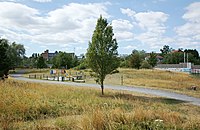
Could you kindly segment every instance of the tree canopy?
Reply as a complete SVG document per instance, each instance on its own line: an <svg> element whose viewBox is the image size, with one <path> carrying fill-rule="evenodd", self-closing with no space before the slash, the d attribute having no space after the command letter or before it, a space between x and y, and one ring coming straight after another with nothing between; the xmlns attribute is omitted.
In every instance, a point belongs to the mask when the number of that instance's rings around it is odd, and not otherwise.
<svg viewBox="0 0 200 130"><path fill-rule="evenodd" d="M3 77L8 75L9 68L10 69L11 69L15 67L17 67L21 65L22 65L23 58L25 54L25 50L23 45L19 44L16 44L14 41L11 45L7 39L0 39L0 62L1 60L0 65L0 77Z"/></svg>
<svg viewBox="0 0 200 130"><path fill-rule="evenodd" d="M64 52L60 52L52 59L53 63L52 61L53 65L53 67L56 68L66 68L67 66L67 69L74 67L73 61L74 57L72 54Z"/></svg>
<svg viewBox="0 0 200 130"><path fill-rule="evenodd" d="M47 66L45 62L45 59L41 56L39 56L37 60L37 68L41 68L39 69L43 68L46 68Z"/></svg>
<svg viewBox="0 0 200 130"><path fill-rule="evenodd" d="M8 52L9 45L7 40L5 39L0 39L0 62L1 60L0 65L0 77L2 77L2 78L8 74L8 70L10 69L9 63L10 65L9 61Z"/></svg>
<svg viewBox="0 0 200 130"><path fill-rule="evenodd" d="M138 69L140 68L142 62L145 58L145 51L143 51L133 50L131 55L130 58L130 62L129 60L130 64L130 67Z"/></svg>
<svg viewBox="0 0 200 130"><path fill-rule="evenodd" d="M89 47L87 50L86 56L87 60L88 67L95 73L95 76L99 82L101 86L102 92L103 95L104 93L104 80L106 76L106 75L110 74L115 70L117 69L119 65L118 54L117 48L118 48L117 40L114 37L112 26L108 24L107 20L101 17L100 15L100 17L97 21L96 27L93 34L91 43L90 41L89 43Z"/></svg>

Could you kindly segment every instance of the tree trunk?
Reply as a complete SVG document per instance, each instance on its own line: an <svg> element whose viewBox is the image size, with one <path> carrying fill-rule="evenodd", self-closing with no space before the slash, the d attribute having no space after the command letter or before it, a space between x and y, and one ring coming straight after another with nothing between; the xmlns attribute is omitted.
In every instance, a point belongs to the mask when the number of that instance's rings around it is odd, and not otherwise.
<svg viewBox="0 0 200 130"><path fill-rule="evenodd" d="M102 95L104 95L104 87L103 83L101 83Z"/></svg>

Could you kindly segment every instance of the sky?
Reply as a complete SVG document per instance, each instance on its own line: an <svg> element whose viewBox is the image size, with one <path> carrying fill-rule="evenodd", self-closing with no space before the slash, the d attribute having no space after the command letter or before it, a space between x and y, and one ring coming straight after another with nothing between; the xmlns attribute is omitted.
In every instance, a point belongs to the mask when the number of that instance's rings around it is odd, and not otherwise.
<svg viewBox="0 0 200 130"><path fill-rule="evenodd" d="M140 50L144 50L147 52L160 52L160 50L164 45L168 45L174 49L182 48L185 49L196 49L200 52L200 0L0 0L0 38L6 38L11 42L15 42L19 44L23 44L26 50L26 56L30 56L34 53L42 53L47 49L51 52L60 51L71 52L75 52L76 55L84 54L87 50L89 41L91 41L92 35L98 18L102 15L113 27L114 36L117 40L118 44L118 54L130 54L135 49Z"/></svg>

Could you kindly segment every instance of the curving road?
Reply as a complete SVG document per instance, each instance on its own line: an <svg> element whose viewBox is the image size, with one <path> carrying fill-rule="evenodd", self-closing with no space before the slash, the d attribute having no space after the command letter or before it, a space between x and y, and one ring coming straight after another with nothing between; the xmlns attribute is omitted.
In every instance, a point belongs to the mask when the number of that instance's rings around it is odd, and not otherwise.
<svg viewBox="0 0 200 130"><path fill-rule="evenodd" d="M159 96L169 98L183 101L188 102L194 105L200 106L200 98L197 98L185 95L172 92L161 90L152 89L148 88L136 87L120 86L106 85L105 86L106 89L121 90L137 92L147 94ZM85 87L89 87L98 88L101 87L97 84L78 83L72 82L67 82L51 81L45 80L31 79L22 77L22 75L20 74L11 74L11 78L12 77L18 80L21 80L29 82L43 83L58 84L68 85L72 86Z"/></svg>

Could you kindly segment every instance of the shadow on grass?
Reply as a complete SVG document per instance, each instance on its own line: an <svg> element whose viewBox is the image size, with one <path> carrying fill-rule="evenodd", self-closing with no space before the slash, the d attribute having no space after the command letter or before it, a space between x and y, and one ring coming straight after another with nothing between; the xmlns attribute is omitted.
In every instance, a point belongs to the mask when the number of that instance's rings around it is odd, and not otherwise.
<svg viewBox="0 0 200 130"><path fill-rule="evenodd" d="M113 95L103 95L103 96L101 95L102 98L108 98L117 99L121 99L130 101L134 101L149 102L156 102L166 104L178 104L187 103L186 101L178 100L169 98L159 97L149 97L141 96L137 96L130 94L121 93L117 93Z"/></svg>

